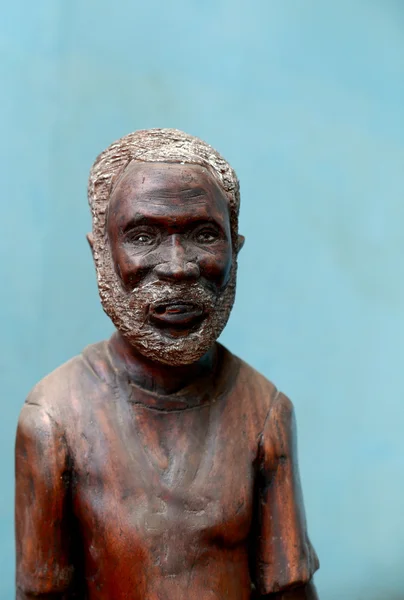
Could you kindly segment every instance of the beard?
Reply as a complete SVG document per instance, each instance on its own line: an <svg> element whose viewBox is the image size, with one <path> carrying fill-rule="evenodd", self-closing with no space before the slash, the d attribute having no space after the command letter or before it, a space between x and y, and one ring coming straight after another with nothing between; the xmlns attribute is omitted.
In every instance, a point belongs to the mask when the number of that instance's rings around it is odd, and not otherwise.
<svg viewBox="0 0 404 600"><path fill-rule="evenodd" d="M112 257L107 244L97 255L96 266L98 284L101 301L104 310L118 330L137 351L151 360L168 365L177 366L191 364L203 356L213 345L226 325L234 302L237 266L236 258L233 259L229 280L225 287L219 291L213 291L200 283L170 283L158 281L136 285L129 293L124 287L114 268ZM169 303L179 299L183 302L203 307L204 319L191 330L173 334L156 326L150 319L150 307L163 303Z"/></svg>

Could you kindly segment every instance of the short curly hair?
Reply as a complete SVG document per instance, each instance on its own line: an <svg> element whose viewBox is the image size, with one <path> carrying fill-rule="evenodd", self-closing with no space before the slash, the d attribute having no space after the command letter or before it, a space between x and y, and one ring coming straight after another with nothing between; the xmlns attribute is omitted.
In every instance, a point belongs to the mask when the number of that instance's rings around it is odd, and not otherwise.
<svg viewBox="0 0 404 600"><path fill-rule="evenodd" d="M123 137L112 144L97 157L90 171L88 186L88 199L92 214L94 235L104 237L105 233L106 219L109 199L115 184L132 161L149 162L175 162L200 165L208 169L226 195L229 203L231 225L233 244L237 244L238 220L240 200L239 181L235 172L226 160L213 148L205 142L178 129L158 129L138 130Z"/></svg>

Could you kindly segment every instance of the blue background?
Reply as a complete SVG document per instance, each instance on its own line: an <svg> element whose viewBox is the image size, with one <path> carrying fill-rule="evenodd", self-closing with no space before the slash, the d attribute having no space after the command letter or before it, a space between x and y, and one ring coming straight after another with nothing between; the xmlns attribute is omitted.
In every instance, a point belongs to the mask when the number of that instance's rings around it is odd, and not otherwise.
<svg viewBox="0 0 404 600"><path fill-rule="evenodd" d="M204 138L222 152L238 171L242 187L241 229L248 239L240 259L238 298L222 341L270 378L293 399L297 410L301 467L310 535L323 563L316 578L321 600L402 600L404 596L404 420L403 390L404 290L403 264L404 244L404 3L399 0L274 0L157 0L153 2L92 0L14 0L3 5L0 22L1 216L1 412L0 599L12 599L14 586L13 505L13 449L16 421L26 394L38 379L89 344L109 335L112 327L100 308L91 258L84 236L91 226L86 197L86 178L96 154L118 137L138 128L174 126Z"/></svg>

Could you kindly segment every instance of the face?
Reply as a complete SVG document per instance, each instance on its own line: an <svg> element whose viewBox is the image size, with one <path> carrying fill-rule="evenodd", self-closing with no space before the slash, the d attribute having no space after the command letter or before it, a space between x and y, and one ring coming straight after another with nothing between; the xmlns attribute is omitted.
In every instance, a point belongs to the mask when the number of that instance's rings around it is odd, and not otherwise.
<svg viewBox="0 0 404 600"><path fill-rule="evenodd" d="M214 343L227 321L234 299L235 277L235 263L232 246L228 201L208 170L200 166L175 163L136 163L129 166L114 189L110 199L107 219L108 257L111 269L99 274L99 278L107 276L109 296L101 294L104 308L117 327L141 353L157 361L172 364L188 364L200 358Z"/></svg>

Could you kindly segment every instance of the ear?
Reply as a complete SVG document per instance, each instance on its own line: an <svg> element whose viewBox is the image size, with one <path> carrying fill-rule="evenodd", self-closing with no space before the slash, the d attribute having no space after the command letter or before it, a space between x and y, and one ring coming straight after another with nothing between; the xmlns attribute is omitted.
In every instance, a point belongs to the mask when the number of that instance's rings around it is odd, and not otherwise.
<svg viewBox="0 0 404 600"><path fill-rule="evenodd" d="M245 241L245 237L242 235L238 235L238 252L243 248Z"/></svg>
<svg viewBox="0 0 404 600"><path fill-rule="evenodd" d="M92 233L88 233L86 236L86 238L89 244L93 257L94 259L94 238Z"/></svg>

